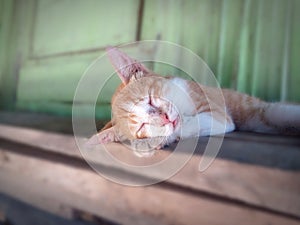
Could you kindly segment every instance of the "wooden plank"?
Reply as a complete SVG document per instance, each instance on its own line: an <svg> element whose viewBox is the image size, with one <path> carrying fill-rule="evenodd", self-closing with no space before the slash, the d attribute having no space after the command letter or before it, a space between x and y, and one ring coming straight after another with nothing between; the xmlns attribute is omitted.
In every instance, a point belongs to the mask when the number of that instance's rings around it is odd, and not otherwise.
<svg viewBox="0 0 300 225"><path fill-rule="evenodd" d="M5 214L2 210L1 208L0 211L0 222L2 222L2 223L6 221L6 217ZM0 4L1 4L1 3L0 2Z"/></svg>
<svg viewBox="0 0 300 225"><path fill-rule="evenodd" d="M220 224L224 225L229 224L298 224L299 220L294 219L257 209L250 208L245 205L239 205L221 201L189 192L162 185L156 185L145 187L129 187L113 183L106 180L91 171L64 163L51 162L46 159L40 159L30 156L26 156L9 152L1 148L2 155L4 152L6 160L1 159L0 179L1 183L0 188L1 192L16 196L24 201L35 205L39 204L45 206L50 198L56 202L103 217L121 224Z"/></svg>
<svg viewBox="0 0 300 225"><path fill-rule="evenodd" d="M37 147L42 149L40 150L46 150L71 156L76 157L81 157L78 150L73 136L67 135L62 134L50 133L27 128L20 128L4 125L0 125L0 132L1 138L18 143Z"/></svg>
<svg viewBox="0 0 300 225"><path fill-rule="evenodd" d="M251 142L266 143L276 145L281 145L290 146L288 145L300 146L300 140L297 136L287 135L279 135L273 134L275 135L269 134L245 132L234 132L230 133L225 134L226 140L230 139L243 141L247 142Z"/></svg>
<svg viewBox="0 0 300 225"><path fill-rule="evenodd" d="M27 127L49 131L60 133L71 134L73 133L72 124L72 119L69 117L61 117L42 114L36 113L31 113L17 112L13 113L8 111L1 111L0 114L0 122L1 124L5 124L13 126L23 127Z"/></svg>
<svg viewBox="0 0 300 225"><path fill-rule="evenodd" d="M13 126L24 127L32 128L46 131L50 131L58 133L73 134L72 121L71 117L60 116L56 116L47 114L28 112L18 112L4 111L0 111L0 124L13 125ZM288 145L300 146L300 139L294 136L287 136L271 135L259 133L243 132L232 132L225 135L227 141L232 139L233 140L247 142L254 142L267 143L277 145L281 145L290 146ZM107 121L99 120L97 123L97 127L100 129L105 125ZM101 108L101 112L105 109Z"/></svg>
<svg viewBox="0 0 300 225"><path fill-rule="evenodd" d="M300 156L299 145L287 145L251 143L246 144L242 141L233 140L225 140L221 149L221 158L217 158L207 171L200 173L198 170L198 165L201 158L201 152L206 145L207 139L200 139L196 153L182 170L168 180L168 182L181 186L190 188L197 191L209 193L213 195L244 202L250 205L257 206L276 211L292 215L299 216L300 208L300 181L299 162ZM61 154L81 159L81 155L72 136L56 134L28 129L0 125L0 138L38 148L43 151ZM158 151L152 158L141 159L136 157L123 146L116 143L107 146L110 153L122 161L134 165L149 165L167 158L170 154L172 150ZM91 155L89 160L108 168L112 167L109 162L96 155ZM160 178L165 174L161 171L153 174L152 178ZM290 163L286 165L282 164L287 161ZM243 161L244 163L238 163L237 160ZM278 167L285 169L280 171ZM247 157L251 160L247 162Z"/></svg>
<svg viewBox="0 0 300 225"><path fill-rule="evenodd" d="M74 105L70 102L66 102L66 103L59 101L19 101L16 106L17 109L21 111L26 111L40 113L46 113L58 116L67 116L71 117L72 115L72 110ZM111 118L111 105L109 104L98 104L94 105L89 103L78 103L76 107L77 107L78 116L83 117L94 117L94 115L97 120L110 120ZM95 114L94 112L95 109Z"/></svg>
<svg viewBox="0 0 300 225"><path fill-rule="evenodd" d="M60 217L62 216L55 215L46 211L36 207L32 207L31 205L25 203L6 195L0 193L0 221L1 225L22 224L36 224L59 225L64 225L68 224L77 225L92 225L85 221L81 221L77 219L69 220L71 219ZM3 216L5 217L1 218L1 210L3 210ZM108 223L102 225L116 225L112 224Z"/></svg>

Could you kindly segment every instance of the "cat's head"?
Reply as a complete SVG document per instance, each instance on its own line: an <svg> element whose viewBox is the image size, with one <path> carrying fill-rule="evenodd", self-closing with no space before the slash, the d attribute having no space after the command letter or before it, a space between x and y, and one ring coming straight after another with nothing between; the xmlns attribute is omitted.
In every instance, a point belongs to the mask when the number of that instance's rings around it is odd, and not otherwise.
<svg viewBox="0 0 300 225"><path fill-rule="evenodd" d="M115 48L109 48L107 52L111 62L122 82L122 83L117 89L112 99L112 116L111 126L95 135L88 142L93 145L98 144L104 144L116 141L152 138L157 137L167 137L173 135L178 128L180 123L179 113L173 103L167 98L167 94L171 88L170 83L170 78L157 75L142 64L131 58L129 56Z"/></svg>

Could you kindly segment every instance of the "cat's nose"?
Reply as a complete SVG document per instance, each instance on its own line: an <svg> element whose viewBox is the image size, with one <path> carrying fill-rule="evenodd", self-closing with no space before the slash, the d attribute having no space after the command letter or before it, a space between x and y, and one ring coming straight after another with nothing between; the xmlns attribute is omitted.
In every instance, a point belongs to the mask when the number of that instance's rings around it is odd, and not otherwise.
<svg viewBox="0 0 300 225"><path fill-rule="evenodd" d="M161 113L160 116L162 122L162 126L170 123L170 121L167 114L165 113Z"/></svg>

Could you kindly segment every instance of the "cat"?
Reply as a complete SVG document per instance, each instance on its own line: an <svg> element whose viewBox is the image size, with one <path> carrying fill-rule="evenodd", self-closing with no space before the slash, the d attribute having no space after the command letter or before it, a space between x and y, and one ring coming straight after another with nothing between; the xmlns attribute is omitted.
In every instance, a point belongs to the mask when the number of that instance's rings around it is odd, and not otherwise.
<svg viewBox="0 0 300 225"><path fill-rule="evenodd" d="M216 135L236 130L278 134L300 134L300 105L277 103L268 103L257 98L228 89L221 89L205 86L195 82L181 78L160 76L116 48L111 47L106 50L110 60L122 82L115 92L112 98L112 120L106 124L104 128L88 140L88 145L104 144L128 140L138 156L149 156L153 154L153 149L159 149L182 138Z"/></svg>

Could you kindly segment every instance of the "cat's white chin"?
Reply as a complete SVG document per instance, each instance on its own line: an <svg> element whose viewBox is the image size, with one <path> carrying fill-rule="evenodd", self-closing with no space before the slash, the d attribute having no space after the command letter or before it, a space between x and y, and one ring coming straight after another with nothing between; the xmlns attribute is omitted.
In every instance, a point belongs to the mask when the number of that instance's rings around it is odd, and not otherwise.
<svg viewBox="0 0 300 225"><path fill-rule="evenodd" d="M165 125L164 126L165 131L163 135L161 136L170 136L174 133L177 126L177 123L175 126L173 122L171 122Z"/></svg>

